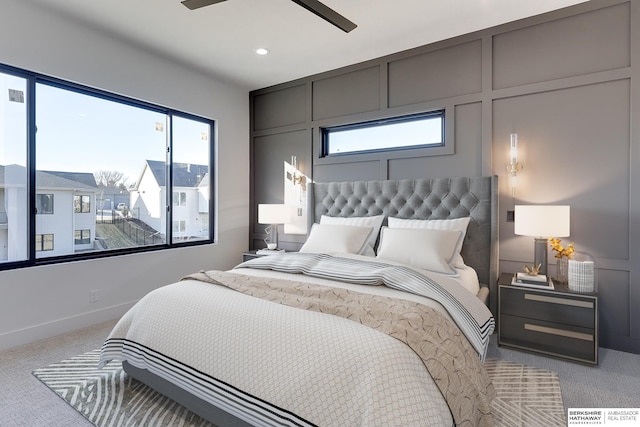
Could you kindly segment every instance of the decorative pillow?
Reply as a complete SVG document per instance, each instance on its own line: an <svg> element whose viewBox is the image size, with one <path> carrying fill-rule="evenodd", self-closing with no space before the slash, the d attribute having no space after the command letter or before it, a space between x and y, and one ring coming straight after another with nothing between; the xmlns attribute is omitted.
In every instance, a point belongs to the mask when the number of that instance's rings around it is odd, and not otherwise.
<svg viewBox="0 0 640 427"><path fill-rule="evenodd" d="M372 227L366 227L343 225L338 225L318 224L314 224L306 241L299 252L326 253L342 253L361 254L365 249L369 237L372 232Z"/></svg>
<svg viewBox="0 0 640 427"><path fill-rule="evenodd" d="M389 217L388 220L390 228L406 228L429 229L446 230L459 231L461 232L451 264L454 267L461 268L465 267L464 261L461 255L461 251L470 219L470 217L466 217L451 219L422 220L412 219L404 219Z"/></svg>
<svg viewBox="0 0 640 427"><path fill-rule="evenodd" d="M384 219L384 215L371 216L367 217L334 217L322 215L320 220L320 224L339 225L345 225L365 227L372 227L373 229L371 235L370 235L365 248L361 255L375 256L375 245Z"/></svg>
<svg viewBox="0 0 640 427"><path fill-rule="evenodd" d="M383 227L377 258L385 259L444 274L454 274L457 272L450 266L450 261L454 254L461 232L450 230L424 229L396 228Z"/></svg>

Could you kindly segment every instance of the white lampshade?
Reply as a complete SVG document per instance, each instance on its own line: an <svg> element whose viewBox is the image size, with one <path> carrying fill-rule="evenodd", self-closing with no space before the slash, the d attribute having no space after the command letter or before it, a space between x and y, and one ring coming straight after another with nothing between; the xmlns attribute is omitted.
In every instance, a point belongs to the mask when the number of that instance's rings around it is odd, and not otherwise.
<svg viewBox="0 0 640 427"><path fill-rule="evenodd" d="M290 222L290 209L288 205L282 204L258 204L258 223L263 224L284 224Z"/></svg>
<svg viewBox="0 0 640 427"><path fill-rule="evenodd" d="M538 237L566 237L570 235L570 206L562 205L515 205L515 222L514 233L520 235Z"/></svg>

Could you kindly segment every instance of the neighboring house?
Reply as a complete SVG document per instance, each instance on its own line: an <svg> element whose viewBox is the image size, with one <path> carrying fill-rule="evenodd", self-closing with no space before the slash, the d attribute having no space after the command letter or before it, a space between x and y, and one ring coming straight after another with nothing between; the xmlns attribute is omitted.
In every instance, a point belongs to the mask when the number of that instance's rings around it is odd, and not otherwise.
<svg viewBox="0 0 640 427"><path fill-rule="evenodd" d="M172 229L174 239L184 239L204 237L208 236L209 230L209 208L208 191L209 183L208 166L204 165L180 163L174 163L173 176L173 220ZM135 187L130 192L130 206L131 214L162 234L166 232L166 217L165 213L167 201L166 192L166 164L161 161L147 160Z"/></svg>
<svg viewBox="0 0 640 427"><path fill-rule="evenodd" d="M36 176L37 193L36 198L36 251L40 252L39 256L50 256L70 254L80 251L94 248L96 221L96 194L98 190L93 173L85 173L50 171L37 171ZM38 206L43 203L53 202L48 206ZM51 237L53 245L48 246ZM42 208L49 209L44 212ZM52 195L52 200L47 196Z"/></svg>
<svg viewBox="0 0 640 427"><path fill-rule="evenodd" d="M36 212L36 257L45 257L70 254L94 247L96 217L95 212L97 187L92 173L49 171L36 171L36 184L37 188L35 204ZM28 214L19 210L18 206L26 206L26 178L25 167L14 165L0 167L0 259L9 261L23 259L28 250L27 234Z"/></svg>
<svg viewBox="0 0 640 427"><path fill-rule="evenodd" d="M98 210L115 210L120 203L124 203L129 208L130 199L129 190L118 186L103 187L99 186L98 189L97 200L97 204L96 206Z"/></svg>
<svg viewBox="0 0 640 427"><path fill-rule="evenodd" d="M5 166L0 165L0 260L19 260L24 259L27 253L26 237L26 233L28 222L28 214L19 208L26 205L26 175L25 168L14 164Z"/></svg>

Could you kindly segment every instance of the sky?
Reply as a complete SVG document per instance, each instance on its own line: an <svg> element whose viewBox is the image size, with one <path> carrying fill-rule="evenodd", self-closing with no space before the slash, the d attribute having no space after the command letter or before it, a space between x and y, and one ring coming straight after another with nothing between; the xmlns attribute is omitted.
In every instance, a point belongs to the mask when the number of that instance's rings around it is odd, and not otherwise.
<svg viewBox="0 0 640 427"><path fill-rule="evenodd" d="M151 111L38 83L36 89L36 169L47 170L94 173L99 170L118 171L124 173L129 184L135 183L142 172L145 160L166 160L167 116L162 113ZM7 95L11 89L25 92L26 85L22 79L0 74L0 86L2 99L0 103L0 164L25 164L26 150L25 114L26 103L11 101ZM210 132L208 124L181 117L174 117L174 162L204 164L208 156L208 139Z"/></svg>
<svg viewBox="0 0 640 427"><path fill-rule="evenodd" d="M329 154L352 152L362 150L371 150L395 147L402 147L443 143L442 118L438 117L422 117L412 120L402 120L384 124L377 124L373 126L357 126L352 128L336 130L330 133L329 148Z"/></svg>
<svg viewBox="0 0 640 427"><path fill-rule="evenodd" d="M78 172L94 172L100 170L115 170L123 173L134 183L143 170L145 160L166 160L167 118L164 114L72 92L44 85L38 85L36 117L38 131L36 140L37 168L43 170L64 170ZM208 125L177 117L174 121L174 162L202 164L208 153L206 140L202 140L201 132L208 134Z"/></svg>

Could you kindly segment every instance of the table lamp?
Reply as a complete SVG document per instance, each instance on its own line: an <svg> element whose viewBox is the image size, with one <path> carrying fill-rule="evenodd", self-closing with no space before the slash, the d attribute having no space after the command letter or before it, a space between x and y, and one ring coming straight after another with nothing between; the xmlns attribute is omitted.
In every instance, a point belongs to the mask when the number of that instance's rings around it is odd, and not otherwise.
<svg viewBox="0 0 640 427"><path fill-rule="evenodd" d="M284 204L258 204L258 223L263 224L269 224L269 226L265 228L265 232L269 235L264 239L269 250L276 250L278 243L278 224L284 224L290 222L290 210L288 206Z"/></svg>
<svg viewBox="0 0 640 427"><path fill-rule="evenodd" d="M570 206L562 205L515 205L515 224L514 231L516 235L530 236L535 237L534 250L534 268L540 265L539 273L547 276L547 241L549 237L568 237L570 234Z"/></svg>

